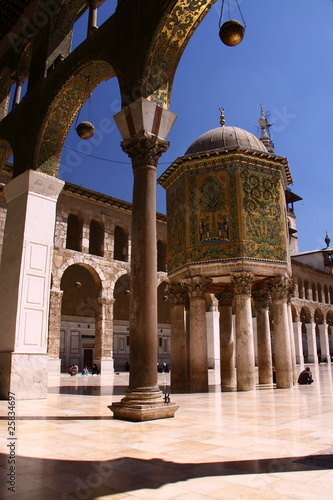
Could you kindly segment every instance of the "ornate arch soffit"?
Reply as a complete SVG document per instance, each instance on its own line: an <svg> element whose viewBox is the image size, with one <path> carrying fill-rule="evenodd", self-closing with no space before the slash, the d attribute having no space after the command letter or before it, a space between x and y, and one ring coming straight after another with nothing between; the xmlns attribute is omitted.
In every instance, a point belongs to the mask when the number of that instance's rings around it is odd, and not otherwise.
<svg viewBox="0 0 333 500"><path fill-rule="evenodd" d="M6 162L13 152L11 147L8 141L0 138L0 169L1 171Z"/></svg>
<svg viewBox="0 0 333 500"><path fill-rule="evenodd" d="M79 110L95 88L103 81L105 81L115 76L114 70L108 62L101 60L98 60L87 63L68 78L54 98L45 117L41 127L38 142L39 146L35 154L34 163L40 171L56 177L58 176L60 161L62 150L66 137L74 119Z"/></svg>
<svg viewBox="0 0 333 500"><path fill-rule="evenodd" d="M146 63L146 73L144 77L147 87L148 98L164 108L168 108L170 100L174 75L183 52L190 38L197 27L213 5L218 0L178 0L169 2L169 11L166 15L158 32L154 40L152 49Z"/></svg>

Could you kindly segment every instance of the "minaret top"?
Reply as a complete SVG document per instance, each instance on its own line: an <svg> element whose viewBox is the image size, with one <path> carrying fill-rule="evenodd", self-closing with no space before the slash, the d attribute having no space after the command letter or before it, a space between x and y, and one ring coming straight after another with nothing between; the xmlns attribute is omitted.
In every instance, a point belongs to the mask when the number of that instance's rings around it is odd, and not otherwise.
<svg viewBox="0 0 333 500"><path fill-rule="evenodd" d="M263 143L265 146L268 152L273 153L274 151L274 145L270 137L269 128L272 126L268 123L267 118L264 113L263 107L261 104L260 109L260 115L261 115L258 121L258 123L261 129L261 133L259 138Z"/></svg>
<svg viewBox="0 0 333 500"><path fill-rule="evenodd" d="M327 246L325 247L328 248L329 248L330 243L330 239L328 235L328 230L326 230L326 235L325 240L324 240Z"/></svg>
<svg viewBox="0 0 333 500"><path fill-rule="evenodd" d="M223 107L219 107L220 113L220 124L222 128L225 124L224 108Z"/></svg>

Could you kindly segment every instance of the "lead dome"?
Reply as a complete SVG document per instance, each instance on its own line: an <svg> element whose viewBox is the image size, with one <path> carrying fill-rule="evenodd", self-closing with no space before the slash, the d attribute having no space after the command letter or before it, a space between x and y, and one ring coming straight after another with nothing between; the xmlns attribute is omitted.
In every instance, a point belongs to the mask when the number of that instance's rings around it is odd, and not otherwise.
<svg viewBox="0 0 333 500"><path fill-rule="evenodd" d="M242 148L250 150L259 151L267 153L268 152L265 146L260 139L259 139L251 133L238 127L228 126L223 126L212 129L198 137L189 147L184 155L189 155L217 150L236 148Z"/></svg>

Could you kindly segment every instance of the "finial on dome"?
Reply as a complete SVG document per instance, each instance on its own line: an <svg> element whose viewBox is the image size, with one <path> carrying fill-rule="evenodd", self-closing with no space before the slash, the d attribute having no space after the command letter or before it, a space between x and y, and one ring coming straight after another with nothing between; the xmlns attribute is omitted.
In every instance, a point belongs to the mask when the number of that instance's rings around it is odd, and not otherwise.
<svg viewBox="0 0 333 500"><path fill-rule="evenodd" d="M225 123L224 108L223 107L219 107L220 113L220 124L222 127L226 124Z"/></svg>
<svg viewBox="0 0 333 500"><path fill-rule="evenodd" d="M325 240L324 240L327 246L325 247L328 248L329 248L330 240L329 236L328 235L328 230L326 230L326 235Z"/></svg>
<svg viewBox="0 0 333 500"><path fill-rule="evenodd" d="M268 152L273 153L274 151L274 145L271 139L269 129L272 125L268 123L267 116L265 116L264 111L262 104L260 106L260 117L258 121L261 130L261 134L259 138L262 141L266 148Z"/></svg>

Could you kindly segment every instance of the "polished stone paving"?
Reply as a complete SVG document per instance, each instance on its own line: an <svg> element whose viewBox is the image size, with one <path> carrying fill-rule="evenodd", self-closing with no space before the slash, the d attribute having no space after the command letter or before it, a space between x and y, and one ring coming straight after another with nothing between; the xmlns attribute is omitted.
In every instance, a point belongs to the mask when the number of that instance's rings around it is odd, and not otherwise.
<svg viewBox="0 0 333 500"><path fill-rule="evenodd" d="M8 427L8 401L0 401L0 457L0 499L27 500L151 499L155 500L180 499L196 500L205 499L239 500L244 499L280 500L285 499L333 499L333 394L332 367L325 365L312 368L315 383L310 386L297 386L292 389L259 389L253 392L221 393L218 384L218 373L210 372L210 393L172 395L171 400L180 406L174 418L137 423L114 420L108 407L112 401L119 401L127 385L128 374L120 373L108 378L91 376L86 377L65 375L50 378L47 400L15 401L15 435L8 434L14 426ZM161 390L168 391L169 374L158 374ZM15 493L10 490L9 462L15 460L12 471Z"/></svg>

